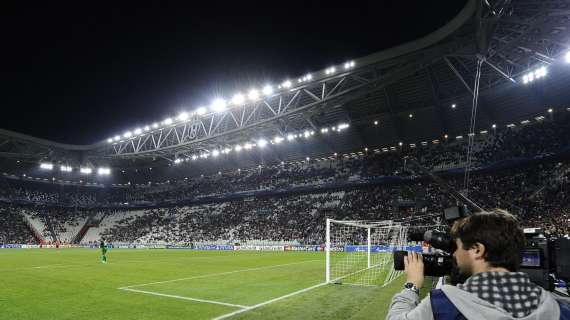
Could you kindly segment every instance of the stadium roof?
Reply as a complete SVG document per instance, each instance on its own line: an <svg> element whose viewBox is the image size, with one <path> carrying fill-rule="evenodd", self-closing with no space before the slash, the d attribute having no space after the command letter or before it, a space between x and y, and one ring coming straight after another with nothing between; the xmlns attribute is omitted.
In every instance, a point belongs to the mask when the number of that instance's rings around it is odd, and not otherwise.
<svg viewBox="0 0 570 320"><path fill-rule="evenodd" d="M0 155L3 167L8 167L16 160L37 164L42 161L80 166L110 166L114 168L143 167L173 164L178 159L234 153L248 144L256 145L260 140L287 144L287 136L315 132L308 143L297 143L294 148L269 145L270 152L251 152L248 157L241 156L231 160L252 163L277 161L361 149L368 146L390 146L399 142L411 143L468 133L478 57L482 61L477 127L482 130L496 123L503 123L544 113L549 106L562 106L570 100L565 84L569 82L570 66L564 62L564 56L569 49L570 1L537 1L531 0L482 2L473 0L467 2L464 8L446 25L424 37L408 43L305 75L272 86L271 91L262 89L235 99L228 97L207 109L190 109L184 114L139 128L132 128L124 134L90 145L67 145L0 129ZM548 68L546 78L524 84L522 77L540 67ZM340 124L350 124L349 128L340 132L335 131Z"/></svg>

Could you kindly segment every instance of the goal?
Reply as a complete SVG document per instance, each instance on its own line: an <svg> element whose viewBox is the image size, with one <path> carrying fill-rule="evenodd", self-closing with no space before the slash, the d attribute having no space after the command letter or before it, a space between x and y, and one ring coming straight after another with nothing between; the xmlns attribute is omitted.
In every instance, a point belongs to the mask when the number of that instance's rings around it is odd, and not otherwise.
<svg viewBox="0 0 570 320"><path fill-rule="evenodd" d="M404 250L407 242L407 227L392 221L343 221L326 219L326 283L362 285L369 286L385 286L401 275L403 271L396 271L393 267L393 250Z"/></svg>

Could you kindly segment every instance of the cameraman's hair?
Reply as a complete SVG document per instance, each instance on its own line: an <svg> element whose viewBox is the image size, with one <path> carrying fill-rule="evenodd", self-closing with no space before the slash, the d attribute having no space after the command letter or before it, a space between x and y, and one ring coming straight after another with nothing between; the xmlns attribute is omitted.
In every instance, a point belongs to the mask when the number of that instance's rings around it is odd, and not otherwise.
<svg viewBox="0 0 570 320"><path fill-rule="evenodd" d="M463 245L463 249L467 250L472 247L475 243L482 243L485 247L485 252L484 259L491 267L502 267L512 272L518 271L522 260L522 251L525 246L525 239L523 231L520 227L517 219L505 210L497 209L488 212L471 215L455 222L451 230L451 235L454 241L459 238Z"/></svg>

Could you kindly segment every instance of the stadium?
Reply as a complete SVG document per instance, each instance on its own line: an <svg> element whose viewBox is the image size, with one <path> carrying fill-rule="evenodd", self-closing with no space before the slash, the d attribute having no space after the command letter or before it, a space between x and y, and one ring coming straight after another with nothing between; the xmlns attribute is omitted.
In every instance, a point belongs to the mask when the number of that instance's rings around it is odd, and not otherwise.
<svg viewBox="0 0 570 320"><path fill-rule="evenodd" d="M381 51L324 66L307 66L312 72L243 87L235 92L222 92L205 104L187 106L178 113L133 126L125 123L122 132L106 132L107 138L90 144L70 144L0 128L0 268L4 275L0 289L1 319L354 319L386 318L392 298L405 282L404 272L395 269L394 250L433 251L428 243L410 236L417 231L449 231L449 215L501 208L518 217L527 233L537 235L535 250L570 237L570 0L547 1L529 0L481 1L467 0L448 22L419 38ZM570 264L564 242L540 253L541 262L527 271L537 284L567 299ZM101 245L109 250L101 261Z"/></svg>

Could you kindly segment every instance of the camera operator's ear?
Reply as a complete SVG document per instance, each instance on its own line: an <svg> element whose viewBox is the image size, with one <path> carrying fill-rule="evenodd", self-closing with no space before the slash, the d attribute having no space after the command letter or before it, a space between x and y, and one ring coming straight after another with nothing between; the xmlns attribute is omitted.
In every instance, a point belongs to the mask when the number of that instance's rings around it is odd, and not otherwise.
<svg viewBox="0 0 570 320"><path fill-rule="evenodd" d="M486 249L485 245L479 242L474 243L470 249L471 249L473 254L473 257L477 259L478 258L484 258L486 253Z"/></svg>

